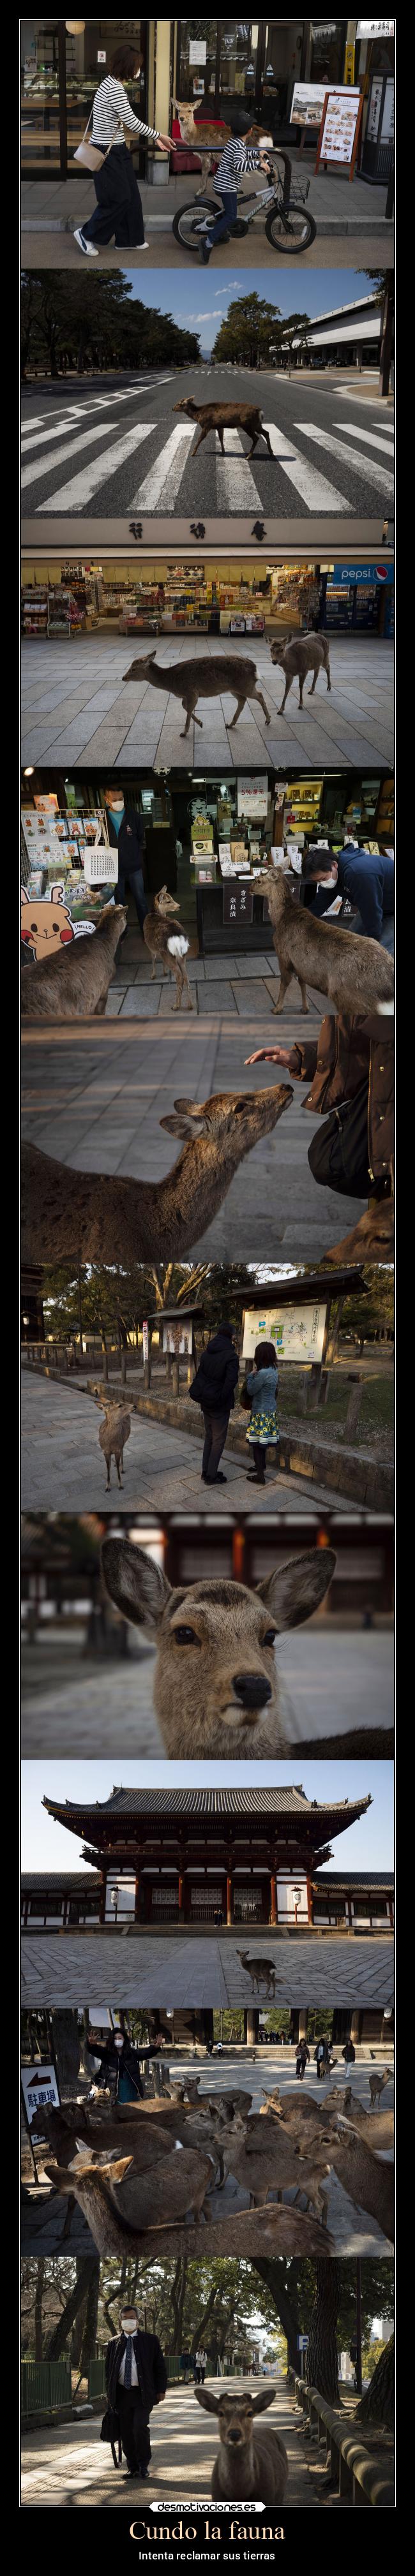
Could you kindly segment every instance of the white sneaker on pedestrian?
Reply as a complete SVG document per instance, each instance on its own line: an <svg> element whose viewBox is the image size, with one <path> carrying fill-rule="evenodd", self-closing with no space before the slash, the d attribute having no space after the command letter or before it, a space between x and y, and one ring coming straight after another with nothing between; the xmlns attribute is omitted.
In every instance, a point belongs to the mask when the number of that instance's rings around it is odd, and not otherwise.
<svg viewBox="0 0 415 2576"><path fill-rule="evenodd" d="M99 256L96 246L84 237L81 227L74 230L73 237L80 249L85 255L92 256Z"/></svg>
<svg viewBox="0 0 415 2576"><path fill-rule="evenodd" d="M141 251L149 249L149 243L147 239L140 244L135 246Z"/></svg>

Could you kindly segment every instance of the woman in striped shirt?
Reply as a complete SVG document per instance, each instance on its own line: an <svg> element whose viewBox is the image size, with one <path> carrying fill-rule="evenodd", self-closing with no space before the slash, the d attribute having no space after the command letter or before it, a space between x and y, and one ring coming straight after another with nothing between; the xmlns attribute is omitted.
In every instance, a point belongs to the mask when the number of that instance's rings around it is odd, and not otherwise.
<svg viewBox="0 0 415 2576"><path fill-rule="evenodd" d="M114 56L110 75L101 84L94 99L91 142L106 156L93 176L98 207L92 216L74 232L74 238L84 255L97 256L99 247L106 245L114 238L116 246L134 246L145 250L148 246L144 233L142 204L129 150L124 140L124 126L136 134L157 141L169 151L171 139L149 128L134 114L124 84L139 79L142 58L130 44L119 47Z"/></svg>

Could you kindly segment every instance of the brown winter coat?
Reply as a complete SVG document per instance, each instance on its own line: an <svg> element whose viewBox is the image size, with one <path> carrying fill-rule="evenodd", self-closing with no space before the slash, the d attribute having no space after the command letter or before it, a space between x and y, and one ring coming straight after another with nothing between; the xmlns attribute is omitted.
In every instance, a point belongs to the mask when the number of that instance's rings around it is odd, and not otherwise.
<svg viewBox="0 0 415 2576"><path fill-rule="evenodd" d="M315 1112L326 1114L353 1098L364 1080L368 1078L368 1155L370 1172L375 1181L382 1180L390 1170L394 1149L394 1022L389 1017L382 1032L378 1017L362 1018L327 1014L323 1016L317 1041L298 1042L291 1051L290 1070L298 1072L301 1063L301 1079L312 1083L305 1106Z"/></svg>

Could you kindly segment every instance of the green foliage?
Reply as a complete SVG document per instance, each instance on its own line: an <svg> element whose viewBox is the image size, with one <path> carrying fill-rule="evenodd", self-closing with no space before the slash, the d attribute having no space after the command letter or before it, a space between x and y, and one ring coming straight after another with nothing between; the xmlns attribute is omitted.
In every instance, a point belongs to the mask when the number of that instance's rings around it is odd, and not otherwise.
<svg viewBox="0 0 415 2576"><path fill-rule="evenodd" d="M212 349L212 359L217 362L229 360L255 368L260 357L267 358L271 341L278 346L282 337L279 307L252 291L237 297L229 303L227 315L223 318Z"/></svg>
<svg viewBox="0 0 415 2576"><path fill-rule="evenodd" d="M87 367L96 371L151 366L167 361L179 364L198 362L200 355L199 336L178 325L171 314L144 305L138 298L131 302L132 285L123 272L102 269L98 277L61 270L24 273L22 283L21 341L23 375L34 366L55 377L69 370L82 375Z"/></svg>

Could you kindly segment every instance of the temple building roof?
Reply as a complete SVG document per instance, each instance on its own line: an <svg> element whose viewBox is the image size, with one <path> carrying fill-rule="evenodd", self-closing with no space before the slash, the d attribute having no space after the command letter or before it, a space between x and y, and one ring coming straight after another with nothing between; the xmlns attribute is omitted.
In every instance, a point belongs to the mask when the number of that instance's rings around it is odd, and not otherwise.
<svg viewBox="0 0 415 2576"><path fill-rule="evenodd" d="M308 1799L301 1784L284 1787L203 1789L166 1789L161 1791L115 1785L106 1801L66 1801L62 1804L45 1797L42 1803L55 1820L63 1821L70 1830L89 1829L99 1840L99 1827L107 1833L112 1821L135 1819L148 1820L149 1826L168 1824L170 1819L185 1823L193 1818L198 1821L227 1819L258 1828L285 1820L301 1833L312 1828L316 1843L331 1834L339 1833L364 1814L371 1803L370 1795L354 1801L324 1802Z"/></svg>

